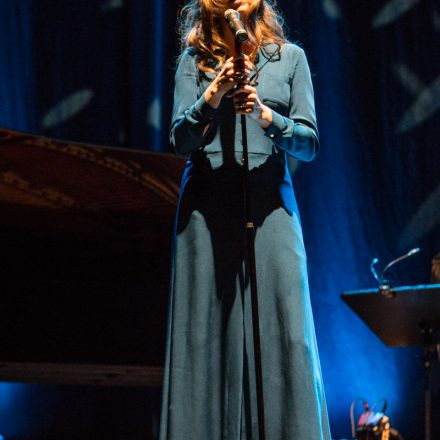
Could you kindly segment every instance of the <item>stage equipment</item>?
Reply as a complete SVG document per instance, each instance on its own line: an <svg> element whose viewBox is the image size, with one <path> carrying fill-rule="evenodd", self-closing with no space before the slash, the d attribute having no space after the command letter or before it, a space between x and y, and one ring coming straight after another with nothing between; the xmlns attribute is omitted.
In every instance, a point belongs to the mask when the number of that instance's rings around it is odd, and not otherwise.
<svg viewBox="0 0 440 440"><path fill-rule="evenodd" d="M1 297L0 320L0 380L62 384L137 385L160 387L162 383L172 230L185 161L173 155L161 154L67 142L0 129L0 285Z"/></svg>
<svg viewBox="0 0 440 440"><path fill-rule="evenodd" d="M440 356L440 284L426 285L399 287L393 289L393 295L389 297L379 294L377 289L368 289L344 292L341 297L353 310L387 346L422 346L424 350L425 408L425 440L432 440L431 433L431 384L432 380L431 373L433 362L438 361Z"/></svg>
<svg viewBox="0 0 440 440"><path fill-rule="evenodd" d="M375 439L380 440L404 440L398 432L398 431L390 427L390 422L388 416L385 415L387 405L387 401L384 399L374 403L370 409L368 402L362 398L358 398L350 405L350 416L352 432L352 439L365 440ZM357 423L357 428L355 428L354 415L354 408L357 402L362 401L364 409ZM381 411L376 411L376 405L381 402L383 403Z"/></svg>
<svg viewBox="0 0 440 440"><path fill-rule="evenodd" d="M370 265L370 269L373 275L379 284L379 292L387 297L393 297L394 293L390 281L384 278L384 274L392 267L396 264L416 254L420 253L420 248L414 248L409 251L405 254L393 260L385 266L381 273L380 278L378 275L374 267L379 261L378 257L373 259Z"/></svg>
<svg viewBox="0 0 440 440"><path fill-rule="evenodd" d="M243 150L243 184L244 206L244 225L246 233L246 239L248 256L249 274L249 279L251 294L252 316L254 357L256 380L256 391L257 399L259 439L265 440L265 424L264 401L262 370L260 334L257 285L255 251L255 230L253 221L251 217L250 208L249 175L248 146L246 120L246 115L241 114L241 121L242 140ZM236 55L243 54L242 44L249 38L241 21L239 12L229 9L225 12L225 18L231 30L235 37L235 51ZM244 60L241 60L238 69L245 72ZM240 84L250 83L250 79L245 76Z"/></svg>

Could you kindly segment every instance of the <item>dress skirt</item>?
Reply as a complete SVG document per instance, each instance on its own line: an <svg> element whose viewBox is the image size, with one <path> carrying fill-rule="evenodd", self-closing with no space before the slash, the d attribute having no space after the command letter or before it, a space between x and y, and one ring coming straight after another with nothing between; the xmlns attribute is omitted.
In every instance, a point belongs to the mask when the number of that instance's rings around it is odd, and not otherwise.
<svg viewBox="0 0 440 440"><path fill-rule="evenodd" d="M243 188L243 169L241 165L241 153L233 153L233 157L225 158L223 153L202 153L192 155L184 174L174 233L172 269L161 419L160 440L258 440L258 428L252 326L251 302L245 239ZM255 242L262 356L266 435L267 440L329 440L330 436L308 287L306 260L299 216L284 153L249 154L250 174L249 186L251 213L256 230Z"/></svg>

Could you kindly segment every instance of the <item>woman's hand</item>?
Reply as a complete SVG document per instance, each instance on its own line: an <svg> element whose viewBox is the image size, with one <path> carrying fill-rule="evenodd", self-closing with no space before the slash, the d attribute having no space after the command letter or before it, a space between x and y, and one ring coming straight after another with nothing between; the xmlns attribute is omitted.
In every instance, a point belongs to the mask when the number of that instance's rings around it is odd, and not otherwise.
<svg viewBox="0 0 440 440"><path fill-rule="evenodd" d="M239 75L241 73L248 77L251 73L253 67L247 55L243 54L239 56L229 58L224 64L220 72L207 88L204 95L207 102L214 108L218 107L223 96L237 86L242 79Z"/></svg>
<svg viewBox="0 0 440 440"><path fill-rule="evenodd" d="M241 84L235 89L230 91L227 96L233 98L235 109L237 114L244 114L257 121L261 127L266 128L272 123L272 110L267 106L262 103L258 96L256 88L248 84Z"/></svg>

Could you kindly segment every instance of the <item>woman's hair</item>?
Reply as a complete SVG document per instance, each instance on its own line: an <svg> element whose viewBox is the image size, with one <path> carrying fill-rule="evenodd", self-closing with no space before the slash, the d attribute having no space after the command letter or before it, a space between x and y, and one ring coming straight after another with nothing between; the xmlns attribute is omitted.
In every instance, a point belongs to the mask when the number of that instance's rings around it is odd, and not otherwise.
<svg viewBox="0 0 440 440"><path fill-rule="evenodd" d="M179 16L179 25L178 29L182 53L187 47L193 47L198 55L198 67L201 71L215 73L215 67L223 64L229 56L227 47L224 40L222 21L226 0L188 0L181 10ZM248 42L253 49L250 54L251 60L255 56L259 46L274 43L280 46L287 41L285 35L283 27L284 23L276 4L276 0L252 0L245 25L249 38Z"/></svg>

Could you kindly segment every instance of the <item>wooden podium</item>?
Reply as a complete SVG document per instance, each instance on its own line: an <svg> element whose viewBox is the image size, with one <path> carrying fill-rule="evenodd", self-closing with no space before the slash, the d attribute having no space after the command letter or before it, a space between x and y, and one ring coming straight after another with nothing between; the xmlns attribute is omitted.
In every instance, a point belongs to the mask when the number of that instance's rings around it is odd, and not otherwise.
<svg viewBox="0 0 440 440"><path fill-rule="evenodd" d="M440 355L440 284L400 287L384 291L386 295L382 294L378 288L344 292L341 297L351 308L387 346L422 346L424 350L425 398L425 440L431 440L431 371L432 363L439 359Z"/></svg>

